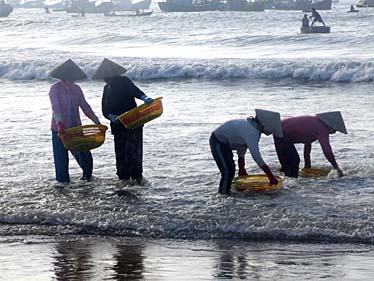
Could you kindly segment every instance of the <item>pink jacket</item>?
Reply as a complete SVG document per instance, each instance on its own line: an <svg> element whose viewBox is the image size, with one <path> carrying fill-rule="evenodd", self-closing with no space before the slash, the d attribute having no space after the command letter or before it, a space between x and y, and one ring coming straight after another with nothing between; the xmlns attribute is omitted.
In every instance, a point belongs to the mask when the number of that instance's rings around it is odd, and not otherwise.
<svg viewBox="0 0 374 281"><path fill-rule="evenodd" d="M339 168L338 167L329 141L329 136L330 132L329 128L318 118L314 116L302 116L298 117L294 117L288 118L282 120L282 127L284 135L290 142L295 143L301 143L305 144L304 149L304 159L306 167L310 167L311 162L310 158L311 148L311 143L318 140L321 146L323 152L325 156L335 169Z"/></svg>
<svg viewBox="0 0 374 281"><path fill-rule="evenodd" d="M68 84L62 81L59 81L51 86L49 93L49 95L52 107L52 113L51 130L57 131L57 122L63 121L65 128L70 128L72 123L78 126L82 125L81 124L79 109L80 106L86 116L96 123L98 120L92 109L85 99L84 95L81 89L78 85L74 84ZM75 120L71 120L71 116L75 116ZM73 110L73 113L70 111Z"/></svg>

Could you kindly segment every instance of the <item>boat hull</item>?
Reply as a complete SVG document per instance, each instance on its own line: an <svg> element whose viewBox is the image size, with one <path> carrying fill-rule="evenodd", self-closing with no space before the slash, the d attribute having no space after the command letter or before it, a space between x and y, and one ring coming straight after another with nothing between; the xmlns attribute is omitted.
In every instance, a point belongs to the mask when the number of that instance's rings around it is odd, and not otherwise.
<svg viewBox="0 0 374 281"><path fill-rule="evenodd" d="M328 26L311 26L309 27L301 27L300 32L304 34L315 33L330 33L330 29L332 29Z"/></svg>
<svg viewBox="0 0 374 281"><path fill-rule="evenodd" d="M306 0L296 1L291 1L291 0L286 2L284 1L274 1L273 4L273 9L278 10L301 10L305 12L309 12L314 8L318 10L331 10L332 4L332 0L324 0L312 3L310 1Z"/></svg>
<svg viewBox="0 0 374 281"><path fill-rule="evenodd" d="M2 4L4 5L0 5L0 17L8 17L11 12L13 11L13 7L11 5L7 4Z"/></svg>

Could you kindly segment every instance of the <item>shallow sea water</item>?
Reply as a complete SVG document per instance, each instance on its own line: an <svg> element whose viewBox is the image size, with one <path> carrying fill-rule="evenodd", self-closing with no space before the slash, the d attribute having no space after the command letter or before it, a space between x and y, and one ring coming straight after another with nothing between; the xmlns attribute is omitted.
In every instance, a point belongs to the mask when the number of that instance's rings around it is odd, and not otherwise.
<svg viewBox="0 0 374 281"><path fill-rule="evenodd" d="M50 113L46 82L3 84L7 90L0 105L4 120L3 133L0 137L2 165L0 185L1 217L0 232L3 238L1 254L2 262L1 272L3 280L28 280L30 272L41 280L62 280L70 275L72 280L123 280L122 275L129 275L128 280L214 280L218 279L311 280L370 280L372 275L372 253L374 207L372 145L373 129L367 125L374 121L373 101L370 97L370 84L349 85L352 91L347 91L347 85L318 85L279 81L270 85L261 81L249 84L236 81L214 82L207 80L183 82L177 80L152 83L137 82L151 96L163 96L165 112L162 116L144 127L144 175L150 182L143 187L119 185L115 175L112 137L108 132L106 144L94 151L94 180L89 183L78 181L81 173L75 162L71 161L72 184L62 189L55 187L49 127ZM349 135L336 134L332 138L333 149L346 175L340 180L333 172L325 179L286 179L283 190L273 195L261 195L235 192L228 198L217 195L219 174L209 151L208 140L210 132L223 121L233 118L244 118L252 113L255 107L264 107L275 110L287 108L283 116L322 111L338 107L345 115ZM100 111L101 83L80 83L96 113ZM271 137L263 136L260 145L264 158L275 171L279 168ZM329 166L317 145L313 145L312 162L322 166ZM246 162L248 171L255 174L259 170L248 155ZM123 196L117 196L116 190L124 190ZM100 238L92 238L85 235L105 235Z"/></svg>
<svg viewBox="0 0 374 281"><path fill-rule="evenodd" d="M339 3L330 11L323 12L324 19L334 27L328 36L307 36L297 33L302 12L226 13L165 14L157 12L149 18L117 21L98 15L75 18L65 14L53 14L47 18L41 10L17 10L8 19L1 19L0 34L0 110L2 118L0 140L0 280L205 280L228 279L289 280L372 280L373 271L374 215L374 143L373 55L374 39L373 31L374 9L365 9L347 17L345 3ZM80 181L81 171L71 158L71 185L56 189L49 125L51 116L48 90L53 81L48 76L48 72L67 58L73 58L90 76L105 55L129 68L127 75L150 97L163 96L164 114L144 127L144 174L149 183L144 186L124 186L116 180L112 135L108 131L104 145L94 151L94 180L88 183ZM330 137L334 153L346 176L340 179L334 172L318 180L309 178L285 179L284 187L279 193L268 195L234 191L230 198L217 195L219 173L209 150L208 140L212 130L226 120L253 116L255 107L279 111L283 117L339 110L343 113L349 135L337 134ZM101 98L103 83L88 80L80 83L87 99L103 123L108 125L101 115ZM260 149L265 160L275 172L279 169L272 138L263 136L260 143ZM312 163L317 166L329 167L317 143L312 147ZM248 154L245 161L249 173L261 172ZM222 22L226 22L226 30L222 33ZM83 117L84 125L91 122Z"/></svg>

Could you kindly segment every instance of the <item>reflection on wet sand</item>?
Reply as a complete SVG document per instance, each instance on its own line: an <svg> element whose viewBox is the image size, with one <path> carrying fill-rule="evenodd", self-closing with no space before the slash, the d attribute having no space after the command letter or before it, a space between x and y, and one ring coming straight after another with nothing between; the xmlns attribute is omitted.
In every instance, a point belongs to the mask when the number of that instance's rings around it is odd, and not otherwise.
<svg viewBox="0 0 374 281"><path fill-rule="evenodd" d="M227 241L218 241L216 244L220 254L217 258L217 263L215 269L215 278L220 279L245 279L249 277L256 279L261 277L261 267L263 267L262 262L262 257L258 255L260 253L257 251L244 251L244 249L239 249L232 245L231 246L227 244Z"/></svg>
<svg viewBox="0 0 374 281"><path fill-rule="evenodd" d="M92 275L94 265L92 262L92 257L91 257L89 244L79 240L80 241L61 241L57 243L56 248L57 253L54 257L55 261L53 262L56 279L61 281L72 280L88 280Z"/></svg>
<svg viewBox="0 0 374 281"><path fill-rule="evenodd" d="M245 255L242 253L235 253L228 251L222 251L220 256L218 260L216 268L217 272L214 277L221 279L225 279L230 278L245 279L248 273L247 269L248 265Z"/></svg>
<svg viewBox="0 0 374 281"><path fill-rule="evenodd" d="M143 264L143 247L138 244L132 244L128 245L120 244L117 247L117 253L113 256L116 261L115 265L113 266L114 274L114 279L119 281L122 280L142 280L143 278L144 265Z"/></svg>
<svg viewBox="0 0 374 281"><path fill-rule="evenodd" d="M371 266L374 256L372 248L356 249L356 246L349 247L345 246L332 247L328 245L312 244L291 244L273 243L260 243L241 241L220 240L215 242L199 241L150 240L140 238L82 237L74 239L62 239L54 245L51 262L44 258L42 260L47 262L39 268L34 266L38 263L38 258L32 259L28 256L29 264L33 269L35 276L44 276L37 281L52 280L46 277L49 273L54 272L54 280L112 280L116 281L129 280L220 280L224 279L237 280L243 279L258 280L293 280L297 277L307 276L311 280L326 278L330 280L343 280L345 276L357 277L358 272L365 277L372 276L374 272ZM15 266L15 260L8 254L7 263L3 264L6 268L0 271L8 280L16 280L7 277L16 276L12 270ZM15 251L14 247L2 249L7 254ZM361 264L367 264L367 271L362 271ZM41 250L37 257L47 256ZM26 244L24 248L40 246ZM17 280L29 280L24 278L17 278ZM20 267L22 272L26 267Z"/></svg>
<svg viewBox="0 0 374 281"><path fill-rule="evenodd" d="M144 280L143 247L142 243L130 243L132 242L117 243L113 241L97 241L77 239L78 240L67 240L56 242L54 258L52 262L56 280L62 281L71 280L114 280L118 281L125 280Z"/></svg>

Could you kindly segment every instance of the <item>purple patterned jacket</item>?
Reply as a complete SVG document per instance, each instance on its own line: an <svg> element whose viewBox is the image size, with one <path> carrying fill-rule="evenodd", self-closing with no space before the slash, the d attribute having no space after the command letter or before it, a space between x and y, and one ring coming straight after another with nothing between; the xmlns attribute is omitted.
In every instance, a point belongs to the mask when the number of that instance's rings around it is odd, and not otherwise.
<svg viewBox="0 0 374 281"><path fill-rule="evenodd" d="M94 113L92 109L85 99L84 95L80 87L76 84L71 84L63 81L59 81L51 86L49 93L49 95L52 107L51 131L57 131L57 122L63 121L65 128L70 128L72 123L76 126L82 125L80 120L79 107L83 110L84 114L94 122L97 123L99 122L97 117ZM74 117L74 120L70 120Z"/></svg>

